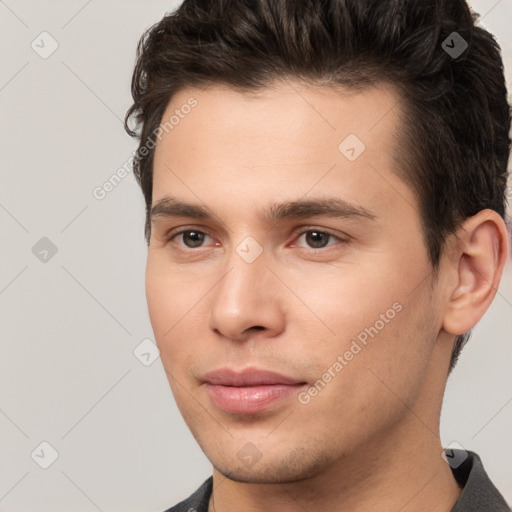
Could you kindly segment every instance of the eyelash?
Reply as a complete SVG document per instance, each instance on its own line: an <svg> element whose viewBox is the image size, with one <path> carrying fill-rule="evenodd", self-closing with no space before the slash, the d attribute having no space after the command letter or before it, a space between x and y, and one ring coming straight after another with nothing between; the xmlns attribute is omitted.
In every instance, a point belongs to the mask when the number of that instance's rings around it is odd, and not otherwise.
<svg viewBox="0 0 512 512"><path fill-rule="evenodd" d="M333 233L328 230L309 227L308 228L294 234L294 239L300 237L305 234L312 232L320 233L336 239L342 243L347 243L349 242L348 238L343 238ZM166 239L166 244L172 243L173 240L179 236L189 232L199 233L207 236L211 236L206 232L191 227L185 229L181 229L180 231L169 234ZM326 252L330 246L337 244L333 244L320 248L309 248L301 247L299 248L307 252L317 253L321 251ZM190 248L185 246L180 246L180 249L186 251L197 251L205 247Z"/></svg>

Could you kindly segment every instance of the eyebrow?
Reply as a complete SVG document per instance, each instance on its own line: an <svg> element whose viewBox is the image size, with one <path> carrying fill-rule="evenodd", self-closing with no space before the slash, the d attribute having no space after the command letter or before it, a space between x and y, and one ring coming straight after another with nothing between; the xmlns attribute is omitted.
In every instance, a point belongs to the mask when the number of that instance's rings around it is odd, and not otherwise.
<svg viewBox="0 0 512 512"><path fill-rule="evenodd" d="M322 216L336 218L348 218L352 217L371 220L377 219L376 215L361 206L350 203L340 198L332 197L326 197L317 199L288 201L271 205L264 209L261 216L268 223L283 219L302 219L317 216ZM165 196L152 206L150 215L151 223L158 218L182 218L182 217L211 220L216 217L207 207L182 201L170 196Z"/></svg>

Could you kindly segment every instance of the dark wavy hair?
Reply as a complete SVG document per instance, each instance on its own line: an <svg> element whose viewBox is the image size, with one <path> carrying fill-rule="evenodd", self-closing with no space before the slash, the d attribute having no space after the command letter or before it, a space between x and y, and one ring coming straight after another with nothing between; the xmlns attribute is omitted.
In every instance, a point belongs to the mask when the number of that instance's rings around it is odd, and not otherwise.
<svg viewBox="0 0 512 512"><path fill-rule="evenodd" d="M151 209L154 147L148 150L146 143L159 126L170 99L181 88L224 84L240 91L259 90L278 80L295 79L309 84L361 88L384 82L392 84L400 94L404 115L401 125L400 148L396 147L397 173L413 190L419 201L425 244L435 277L446 239L467 218L488 207L505 219L506 205L507 167L510 149L510 112L500 49L494 37L476 24L477 17L462 0L185 0L179 7L146 30L139 41L131 88L134 103L126 113L124 126L130 136L139 138L140 143L133 162L133 171L144 195L146 206L145 236L148 245L151 233L150 214ZM456 338L450 364L452 370L464 345L471 335L470 331ZM448 50L465 48L460 55ZM135 121L135 130L128 126L132 117Z"/></svg>

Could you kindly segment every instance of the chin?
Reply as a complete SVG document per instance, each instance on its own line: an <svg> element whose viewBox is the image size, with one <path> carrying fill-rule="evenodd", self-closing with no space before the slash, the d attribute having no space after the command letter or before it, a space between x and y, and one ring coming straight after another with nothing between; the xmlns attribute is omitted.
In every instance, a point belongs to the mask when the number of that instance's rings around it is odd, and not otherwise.
<svg viewBox="0 0 512 512"><path fill-rule="evenodd" d="M320 474L324 471L332 464L332 460L323 454L318 454L312 456L306 457L304 453L298 453L298 451L285 457L285 454L274 454L273 459L265 458L264 453L259 461L255 462L251 465L244 466L244 463L237 460L234 464L224 460L220 463L211 459L210 460L217 471L230 480L238 482L260 484L290 483L310 479Z"/></svg>
<svg viewBox="0 0 512 512"><path fill-rule="evenodd" d="M274 484L279 483L281 484L300 481L308 477L302 477L289 471L285 472L279 472L274 469L276 468L259 468L258 470L254 469L240 468L229 469L216 467L215 469L225 477L235 482L257 484Z"/></svg>

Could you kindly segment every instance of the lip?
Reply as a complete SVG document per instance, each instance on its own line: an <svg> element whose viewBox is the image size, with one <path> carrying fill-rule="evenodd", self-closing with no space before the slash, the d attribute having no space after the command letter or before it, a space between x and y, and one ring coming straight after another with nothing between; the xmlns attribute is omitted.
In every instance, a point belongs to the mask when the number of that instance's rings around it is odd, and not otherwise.
<svg viewBox="0 0 512 512"><path fill-rule="evenodd" d="M238 372L229 368L224 368L209 372L203 376L203 380L209 384L240 387L245 386L284 385L293 385L305 382L275 372L251 367L242 370Z"/></svg>
<svg viewBox="0 0 512 512"><path fill-rule="evenodd" d="M228 368L225 368L206 373L203 378L209 397L215 405L227 412L236 413L252 413L261 412L274 406L296 394L299 389L304 386L306 382L271 371L254 368L247 368L238 372Z"/></svg>

